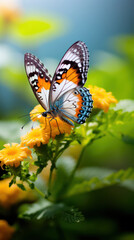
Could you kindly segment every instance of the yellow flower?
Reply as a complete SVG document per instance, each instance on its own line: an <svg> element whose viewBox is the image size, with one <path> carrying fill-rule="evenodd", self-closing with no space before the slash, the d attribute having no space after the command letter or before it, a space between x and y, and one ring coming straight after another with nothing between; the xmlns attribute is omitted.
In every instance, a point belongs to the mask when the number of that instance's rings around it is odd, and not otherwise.
<svg viewBox="0 0 134 240"><path fill-rule="evenodd" d="M12 236L15 231L15 228L10 226L6 220L0 220L0 240L10 240Z"/></svg>
<svg viewBox="0 0 134 240"><path fill-rule="evenodd" d="M35 147L33 146L38 146L38 147L42 144L47 144L49 140L50 136L49 138L49 133L47 132L43 133L45 132L42 131L42 127L37 127L33 129L25 135L21 137L21 144L24 145L29 146L31 148ZM43 135L44 134L44 137Z"/></svg>
<svg viewBox="0 0 134 240"><path fill-rule="evenodd" d="M43 138L45 135L45 133L49 134L49 138L53 138L53 139L57 136L55 135L66 134L64 133L70 134L73 128L74 127L69 124L63 121L58 117L54 117L56 118L47 119L47 117L44 124L42 124Z"/></svg>
<svg viewBox="0 0 134 240"><path fill-rule="evenodd" d="M4 146L5 148L1 150L0 151L0 156L1 166L6 165L18 167L19 166L21 161L23 161L23 159L25 159L29 156L31 156L31 151L26 147L21 146L21 145L16 143L12 143L12 145L8 144L5 144Z"/></svg>
<svg viewBox="0 0 134 240"><path fill-rule="evenodd" d="M30 113L31 119L32 121L36 121L38 120L42 125L43 136L44 140L46 139L46 135L49 135L49 139L51 137L54 139L56 136L57 135L61 134L66 133L70 134L73 127L69 124L63 121L58 117L55 117L54 119L41 116L41 113L45 111L42 107L41 105L37 105Z"/></svg>
<svg viewBox="0 0 134 240"><path fill-rule="evenodd" d="M13 205L27 198L25 197L28 197L28 192L24 191L23 191L18 187L15 184L10 187L9 188L9 184L11 180L12 179L5 179L0 181L0 206L7 208L8 208Z"/></svg>
<svg viewBox="0 0 134 240"><path fill-rule="evenodd" d="M89 85L88 87L90 91L90 92L92 95L93 102L93 106L96 108L102 109L105 111L103 112L108 112L110 104L113 103L117 103L117 101L115 97L113 96L111 92L106 92L106 90L102 88L100 88L96 86Z"/></svg>
<svg viewBox="0 0 134 240"><path fill-rule="evenodd" d="M44 123L45 122L45 118L41 115L45 110L44 109L41 105L36 105L38 106L35 106L33 110L30 112L30 116L32 121L37 121L37 119L40 123Z"/></svg>

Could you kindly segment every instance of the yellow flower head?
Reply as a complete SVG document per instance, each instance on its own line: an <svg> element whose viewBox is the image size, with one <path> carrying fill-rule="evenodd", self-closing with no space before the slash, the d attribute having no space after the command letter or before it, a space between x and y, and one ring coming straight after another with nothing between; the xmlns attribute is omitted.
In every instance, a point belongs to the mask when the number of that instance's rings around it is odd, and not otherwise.
<svg viewBox="0 0 134 240"><path fill-rule="evenodd" d="M45 118L41 115L45 110L44 109L41 105L36 105L32 111L30 112L30 116L32 121L37 121L37 119L40 123L44 123L45 122Z"/></svg>
<svg viewBox="0 0 134 240"><path fill-rule="evenodd" d="M88 87L90 91L90 92L92 95L93 102L93 106L96 108L102 109L105 111L103 112L108 112L110 104L113 103L117 103L117 101L115 97L113 96L111 92L106 92L106 90L102 88L100 88L96 86L89 85Z"/></svg>
<svg viewBox="0 0 134 240"><path fill-rule="evenodd" d="M49 132L49 137L53 138L53 139L57 136L55 135L66 134L64 133L70 134L72 130L73 126L72 126L69 124L63 121L58 117L56 117L52 119L47 119L45 123L43 125L42 123L43 131L43 137L47 131L48 134Z"/></svg>
<svg viewBox="0 0 134 240"><path fill-rule="evenodd" d="M29 155L31 158L31 151L26 147L21 146L21 145L16 143L12 143L12 145L8 144L5 144L4 146L5 148L1 150L0 151L0 158L1 166L6 165L18 167L20 164L20 162L27 158Z"/></svg>
<svg viewBox="0 0 134 240"><path fill-rule="evenodd" d="M10 187L9 188L9 184L11 180L12 179L5 179L0 181L0 206L7 208L8 208L13 205L19 202L28 197L28 192L24 191L23 191L18 187L15 184Z"/></svg>
<svg viewBox="0 0 134 240"><path fill-rule="evenodd" d="M41 113L45 111L41 105L37 105L30 113L31 119L33 121L37 121L37 120L42 124L43 136L44 140L46 139L46 135L48 135L50 139L51 136L54 139L56 136L57 135L61 134L66 133L70 134L73 127L69 124L63 121L58 117L55 117L54 119L41 116Z"/></svg>
<svg viewBox="0 0 134 240"><path fill-rule="evenodd" d="M6 220L0 220L0 240L10 240L12 236L15 231L15 228L11 227Z"/></svg>
<svg viewBox="0 0 134 240"><path fill-rule="evenodd" d="M42 144L47 144L49 140L50 136L49 138L49 133L47 132L43 133L43 131L42 127L37 127L33 129L25 135L21 137L21 144L24 145L29 146L31 148L35 147L33 146L38 146L38 147Z"/></svg>

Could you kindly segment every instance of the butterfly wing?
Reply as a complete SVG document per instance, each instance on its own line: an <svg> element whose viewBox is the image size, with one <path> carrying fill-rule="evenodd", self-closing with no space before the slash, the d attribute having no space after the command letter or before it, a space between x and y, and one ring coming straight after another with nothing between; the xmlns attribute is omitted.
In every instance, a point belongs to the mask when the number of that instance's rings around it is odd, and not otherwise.
<svg viewBox="0 0 134 240"><path fill-rule="evenodd" d="M33 55L29 53L26 53L24 57L24 61L26 73L30 84L35 95L37 99L44 109L48 110L49 108L49 95L51 83L51 76L48 74L48 70L46 69L41 61Z"/></svg>
<svg viewBox="0 0 134 240"><path fill-rule="evenodd" d="M67 92L60 97L56 103L55 103L59 110L59 117L70 124L73 125L71 121L70 123L70 120L80 124L83 124L91 112L92 106L93 108L93 103L92 96L87 88L83 87L72 89Z"/></svg>
<svg viewBox="0 0 134 240"><path fill-rule="evenodd" d="M89 55L88 50L84 42L79 41L75 43L74 43L67 51L60 62L57 68L53 78L50 90L50 106L53 106L56 101L65 93L70 90L75 88L78 86L83 86L85 83L87 78L87 74L89 65Z"/></svg>

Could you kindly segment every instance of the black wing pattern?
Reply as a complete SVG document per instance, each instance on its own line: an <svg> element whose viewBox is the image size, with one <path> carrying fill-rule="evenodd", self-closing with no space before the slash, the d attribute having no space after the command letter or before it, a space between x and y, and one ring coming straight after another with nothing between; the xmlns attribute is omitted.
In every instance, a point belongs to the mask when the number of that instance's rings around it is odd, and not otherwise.
<svg viewBox="0 0 134 240"><path fill-rule="evenodd" d="M26 53L24 57L24 61L26 73L28 77L29 82L35 95L37 99L44 109L48 110L49 108L49 95L51 83L52 78L51 77L49 74L47 69L45 68L43 63L37 58L32 54L28 53Z"/></svg>
<svg viewBox="0 0 134 240"><path fill-rule="evenodd" d="M77 41L79 42L74 43L67 51L60 62L57 68L53 78L50 90L50 105L53 105L58 99L60 97L66 92L77 87L82 87L85 83L87 79L87 74L89 66L89 53L87 47L85 43L81 41Z"/></svg>

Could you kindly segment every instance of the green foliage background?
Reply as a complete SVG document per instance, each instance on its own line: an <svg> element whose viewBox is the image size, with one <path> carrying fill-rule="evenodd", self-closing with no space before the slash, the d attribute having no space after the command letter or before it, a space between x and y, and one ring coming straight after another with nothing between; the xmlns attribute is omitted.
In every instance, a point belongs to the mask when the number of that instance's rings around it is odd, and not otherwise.
<svg viewBox="0 0 134 240"><path fill-rule="evenodd" d="M86 86L91 85L102 87L112 92L119 102L116 107L111 107L106 115L101 110L92 121L93 125L89 125L90 134L87 136L83 146L84 150L80 156L81 145L77 144L71 145L57 161L57 173L52 188L54 202L47 199L38 198L38 200L32 204L24 203L19 206L15 206L9 212L0 208L0 217L8 220L10 224L14 224L17 229L13 239L74 239L101 239L130 240L134 239L133 223L134 211L134 99L133 91L134 87L134 36L122 36L111 40L112 46L115 50L116 54L112 54L101 52L97 55L96 59L102 59L95 66L90 69ZM7 65L0 68L1 74L1 83L18 94L30 106L34 106L30 87L24 85L25 73L20 65L16 70L16 66ZM46 34L50 39L52 33L56 34L61 26L57 22L49 21L50 32L45 32L47 28L42 28L46 22L46 19L31 18L32 24L36 25L38 21L42 21L42 27L37 32L29 31L29 25L26 24L26 20L11 26L10 31L14 39L17 39L25 44L32 39L39 44L38 37L39 33L41 41ZM0 147L2 148L4 143L19 142L21 134L20 129L24 122L18 119L15 110L8 115L1 113L0 130ZM45 193L46 187L40 178L36 181L36 186ZM80 164L72 180L71 177L75 166L79 158ZM67 184L71 178L71 184L66 192L65 191ZM17 114L25 111L20 109ZM69 147L70 139L66 140ZM79 129L75 130L79 135ZM23 167L27 170L27 164ZM26 132L29 126L25 128ZM98 136L96 140L94 135ZM1 169L1 175L4 173ZM23 188L23 185L18 186Z"/></svg>

